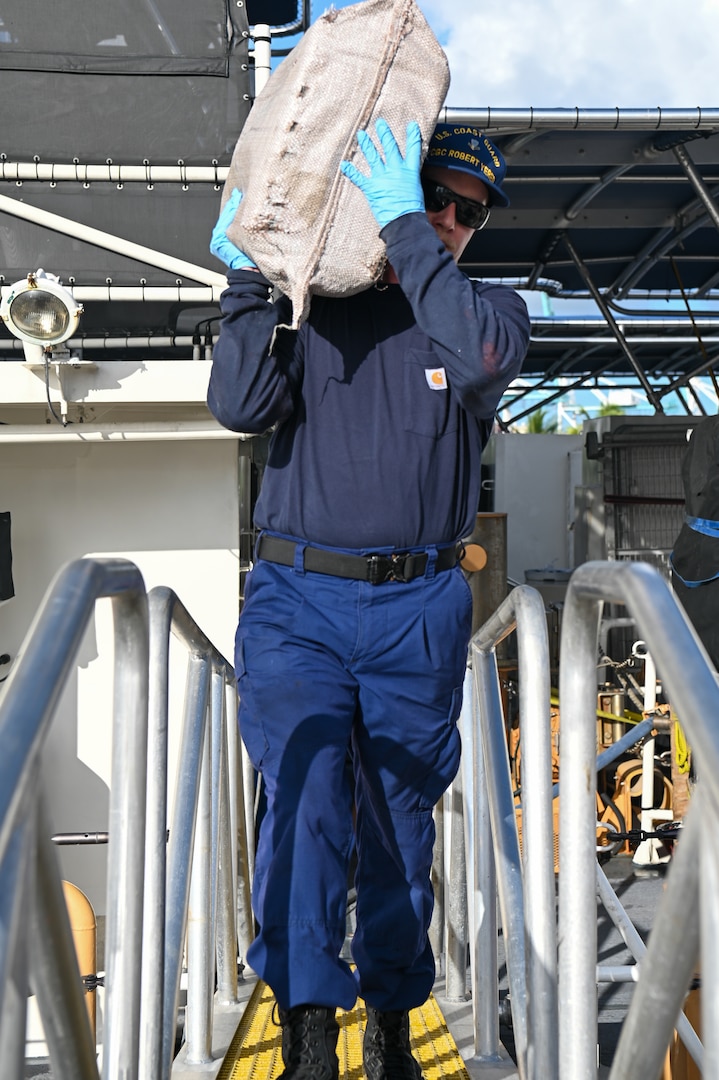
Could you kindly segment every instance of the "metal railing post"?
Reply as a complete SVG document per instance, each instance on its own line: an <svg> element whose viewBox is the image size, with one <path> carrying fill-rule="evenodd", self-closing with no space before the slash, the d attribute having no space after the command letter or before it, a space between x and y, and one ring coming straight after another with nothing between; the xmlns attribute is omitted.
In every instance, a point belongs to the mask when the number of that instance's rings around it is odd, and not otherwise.
<svg viewBox="0 0 719 1080"><path fill-rule="evenodd" d="M79 975L74 944L54 847L43 815L39 814L35 824L33 901L30 909L29 946L32 977L31 987L38 1000L54 1074L60 1080L97 1080L98 1074L93 1040Z"/></svg>
<svg viewBox="0 0 719 1080"><path fill-rule="evenodd" d="M146 833L145 842L145 891L142 956L140 1055L140 1080L151 1080L162 1075L162 1024L156 1018L164 1014L165 916L166 894L168 729L169 681L169 639L172 615L172 595L169 589L153 590L148 607L149 617L148 756Z"/></svg>
<svg viewBox="0 0 719 1080"><path fill-rule="evenodd" d="M190 884L188 869L190 864L197 808L204 729L206 720L209 673L209 663L205 656L190 656L188 665L183 737L178 766L178 781L168 849L166 926L165 938L166 954L163 1029L163 1079L169 1076L174 1051L177 1011L185 936L185 930Z"/></svg>
<svg viewBox="0 0 719 1080"><path fill-rule="evenodd" d="M187 925L187 955L188 977L185 1035L188 1063L203 1064L212 1060L211 1031L212 997L215 971L214 956L213 896L215 883L212 868L214 792L212 788L212 726L206 722L203 740L199 790L195 823Z"/></svg>
<svg viewBox="0 0 719 1080"><path fill-rule="evenodd" d="M699 858L701 871L699 900L700 904L701 958L702 995L701 1002L702 1028L704 1043L703 1075L707 1077L719 1076L719 919L717 908L719 893L719 836L716 829L719 819L716 802L709 806L708 792L702 792L710 826L704 830ZM679 850L685 841L681 839Z"/></svg>
<svg viewBox="0 0 719 1080"><path fill-rule="evenodd" d="M24 982L29 953L30 985L37 995L54 1074L60 1080L97 1080L94 1042L88 1021L51 830L35 822L39 813L37 772L46 733L98 598L112 599L114 634L113 748L109 824L103 1072L104 1080L165 1080L170 1074L176 1034L177 1004L184 947L203 740L209 745L203 772L202 823L211 823L196 845L198 861L206 849L204 869L195 876L203 895L203 929L192 950L201 957L191 970L190 1051L199 1044L207 1048L212 1038L215 950L223 956L222 989L226 1004L237 1002L235 879L240 866L236 853L239 829L248 906L248 832L240 821L243 796L236 724L226 727L225 688L235 674L169 589L153 590L151 627L144 584L137 566L123 559L82 559L65 565L55 578L26 637L0 702L0 913L0 992L3 996L0 1047L3 1075L22 1076L27 987ZM170 631L180 638L190 653L168 870L165 874L167 806L168 671ZM210 657L212 666L212 725L207 725ZM25 904L30 913L28 934L18 924ZM200 1034L192 1032L193 1016L198 1018ZM152 631L151 679L148 628ZM217 753L210 758L213 732ZM234 761L234 776L228 776L229 761Z"/></svg>
<svg viewBox="0 0 719 1080"><path fill-rule="evenodd" d="M690 810L667 877L667 887L658 910L647 948L623 912L616 918L619 903L601 868L597 865L599 895L636 960L641 962L641 971L622 1030L610 1073L612 1080L655 1080L660 1074L674 1026L701 1069L703 1056L701 1045L693 1029L681 1012L681 1007L696 964L700 938L699 915L700 805L695 805Z"/></svg>
<svg viewBox="0 0 719 1080"><path fill-rule="evenodd" d="M596 857L596 776L594 765L596 754L596 650L600 610L596 598L576 597L573 603L566 601L563 615L560 678L560 697L563 721L560 737L561 761L559 919L559 1059L561 1080L596 1080L596 1040L598 1012L595 972L598 939L595 901Z"/></svg>
<svg viewBox="0 0 719 1080"><path fill-rule="evenodd" d="M483 782L487 786L491 826L495 856L500 911L507 964L507 973L518 1067L521 1080L527 1080L527 1001L524 908L521 863L514 801L509 780L509 767L495 652L483 652L476 646L473 650L473 669L478 682L478 700L485 772Z"/></svg>
<svg viewBox="0 0 719 1080"><path fill-rule="evenodd" d="M460 719L463 752L461 761L463 772L465 839L469 924L471 998L473 1007L474 1059L477 1063L501 1062L499 1032L497 918L497 888L487 790L484 775L484 759L478 725L479 708L472 670L468 666L465 677L463 704Z"/></svg>
<svg viewBox="0 0 719 1080"><path fill-rule="evenodd" d="M26 899L31 894L32 874L32 857L34 850L34 814L30 813L15 829L0 867L0 1057L5 1075L20 1077L24 1071L28 986L26 955L28 940L27 922L24 918Z"/></svg>
<svg viewBox="0 0 719 1080"><path fill-rule="evenodd" d="M557 1061L556 937L551 796L551 741L548 637L544 604L537 590L519 585L472 639L472 654L490 812L516 1047L520 1076L532 1078L556 1075ZM522 823L524 855L521 859L495 649L495 645L516 628L518 645L521 731L523 751L522 792ZM525 906L525 891L532 903Z"/></svg>
<svg viewBox="0 0 719 1080"><path fill-rule="evenodd" d="M460 770L445 794L445 811L443 816L445 828L449 825L449 872L447 876L447 894L445 906L446 937L445 952L446 968L445 993L448 1000L456 1002L466 1000L467 936L467 898L464 831L462 807L462 774Z"/></svg>
<svg viewBox="0 0 719 1080"><path fill-rule="evenodd" d="M211 707L213 738L213 782L217 787L218 798L217 805L218 818L216 834L216 893L214 922L216 929L216 961L218 998L224 1004L236 1003L238 979L235 885L237 878L236 842L232 844L233 825L230 778L228 774L229 756L224 672L215 665L212 672L211 693Z"/></svg>
<svg viewBox="0 0 719 1080"><path fill-rule="evenodd" d="M141 964L131 943L142 944L146 809L148 677L149 654L147 600L143 590L126 591L113 598L113 622L115 630L114 697L112 763L110 799L106 926L105 930L106 1010L103 1045L103 1076L107 1078L124 1077L130 1080L138 1076L140 1032Z"/></svg>
<svg viewBox="0 0 719 1080"><path fill-rule="evenodd" d="M582 564L571 577L563 615L560 685L563 719L561 739L562 793L560 812L560 1037L560 1080L587 1080L596 1076L596 945L595 848L596 808L595 737L597 619L602 602L625 604L638 625L661 675L666 693L686 729L699 773L699 784L708 786L709 821L716 827L715 807L719 804L719 744L715 718L719 710L719 687L711 663L693 628L658 571L646 563L616 562ZM657 975L667 963L676 992L682 995L687 986L677 986L685 973L671 958L672 949L662 951L659 937L644 961L632 1008L632 1022L644 1031L641 1049L644 1054L649 1012L648 1002ZM656 922L671 921L673 903L687 903L687 890L679 885L666 893ZM667 1020L674 1004L670 1001L655 1011L651 1024L655 1047L660 1023L668 1042L675 1019ZM680 864L691 857L691 836L680 840L675 858ZM716 922L708 912L707 940L700 943L712 953ZM691 885L691 870L684 869L684 877ZM631 1077L640 1076L637 1065ZM716 985L707 990L716 996Z"/></svg>
<svg viewBox="0 0 719 1080"><path fill-rule="evenodd" d="M233 864L233 880L235 887L237 948L240 958L244 957L254 937L254 926L251 905L251 884L254 860L254 771L239 736L238 711L238 701L236 689L226 684L225 700L230 810L230 830ZM247 816L251 810L252 816Z"/></svg>

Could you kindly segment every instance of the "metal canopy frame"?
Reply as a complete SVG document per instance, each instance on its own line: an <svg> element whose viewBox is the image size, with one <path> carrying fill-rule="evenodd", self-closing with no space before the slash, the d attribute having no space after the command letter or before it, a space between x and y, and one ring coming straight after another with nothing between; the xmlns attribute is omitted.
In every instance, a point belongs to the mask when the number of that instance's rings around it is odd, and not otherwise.
<svg viewBox="0 0 719 1080"><path fill-rule="evenodd" d="M531 345L522 375L504 400L517 419L575 390L619 378L643 392L654 411L662 412L669 395L678 395L685 411L705 411L691 379L708 374L719 396L713 369L719 358L719 137L719 109L442 109L440 121L480 128L493 138L507 157L510 209L495 212L487 226L470 241L461 264L468 274L544 294L549 315L533 317ZM86 310L79 339L71 344L88 359L138 358L151 340L153 358L193 358L201 343L211 346L223 274L205 248L229 162L229 146L212 161L198 160L190 145L179 159L109 160L104 151L64 160L13 151L13 132L7 130L0 158L0 227L26 239L5 249L12 254L42 249L46 267L70 282ZM0 268L0 290L35 267L19 259ZM0 330L0 359L22 359L16 341ZM133 217L118 222L114 243L106 224L126 202ZM131 244L129 223L141 222L145 252ZM177 273L177 256L187 253L184 267L194 273Z"/></svg>
<svg viewBox="0 0 719 1080"><path fill-rule="evenodd" d="M487 228L472 239L461 264L473 276L505 281L520 289L544 292L550 305L570 300L578 315L572 318L533 319L532 340L523 372L523 386L512 390L515 404L536 390L546 391L541 400L512 417L511 423L571 391L594 384L606 376L630 378L656 412L662 413L667 396L676 393L688 413L692 406L680 392L686 387L699 413L705 410L690 381L700 375L709 375L719 396L713 370L719 351L715 328L719 310L719 206L719 110L715 109L480 109L447 109L439 118L450 123L480 127L494 139L507 158L510 210L494 213ZM586 320L587 309L594 310L600 318Z"/></svg>

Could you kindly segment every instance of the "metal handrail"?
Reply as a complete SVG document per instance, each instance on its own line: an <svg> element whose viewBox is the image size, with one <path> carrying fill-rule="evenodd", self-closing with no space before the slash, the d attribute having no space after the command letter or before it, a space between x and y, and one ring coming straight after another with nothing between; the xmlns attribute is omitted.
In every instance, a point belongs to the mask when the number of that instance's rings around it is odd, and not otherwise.
<svg viewBox="0 0 719 1080"><path fill-rule="evenodd" d="M36 776L43 743L97 598L112 597L115 646L113 776L123 781L111 784L109 815L111 836L108 852L108 895L124 898L107 913L108 952L106 1009L114 1018L113 1032L105 1043L104 1070L115 1069L117 1075L135 1076L137 1058L140 973L128 949L113 948L113 943L140 940L142 924L142 890L145 813L145 772L148 662L147 610L144 584L138 568L125 560L99 559L73 561L58 573L26 638L0 704L0 740L5 750L0 765L0 860L2 883L14 888L33 913L27 944L30 955L30 977L37 995L51 1059L59 1061L58 1076L97 1077L95 1053L81 989L70 928L49 830L38 824ZM9 970L20 961L5 936L1 944L3 1000L7 997ZM27 857L35 873L24 875L16 865L16 841L21 834L32 845ZM13 1022L25 1027L25 1000L14 1011ZM75 973L65 986L60 971L64 968ZM3 1048L9 1019L3 1007ZM53 993L61 980L64 993Z"/></svg>
<svg viewBox="0 0 719 1080"><path fill-rule="evenodd" d="M537 591L527 586L517 586L489 620L474 635L471 646L474 687L471 723L463 712L464 767L471 771L463 787L467 793L465 816L468 823L467 866L473 869L469 906L473 945L471 956L475 1021L475 1057L482 1061L495 1060L498 1054L497 965L487 964L487 958L496 953L496 926L490 914L494 901L495 870L489 852L487 821L491 822L498 891L507 958L513 1024L520 1077L549 1077L557 1075L557 952L553 847L549 648L544 602ZM521 731L523 743L523 845L520 851L495 646L517 629ZM474 838L474 823L485 835ZM479 728L481 740L473 734Z"/></svg>
<svg viewBox="0 0 719 1080"><path fill-rule="evenodd" d="M596 901L596 788L595 757L596 662L600 612L603 602L624 604L634 617L659 670L668 695L692 745L700 783L668 874L667 884L611 1070L611 1079L652 1080L657 1076L679 1014L699 946L702 954L704 1055L704 1076L719 1074L719 1026L716 891L719 861L715 840L719 802L719 687L711 663L693 628L659 571L646 563L618 562L588 562L574 571L568 587L562 625L560 695L564 710L561 737L560 865L572 870L559 876L559 1080L595 1080L597 1019L596 976L597 940ZM694 915L698 908L701 914L699 934ZM599 877L600 896L607 893ZM698 843L699 828L703 827L702 844Z"/></svg>
<svg viewBox="0 0 719 1080"><path fill-rule="evenodd" d="M0 1057L4 1077L23 1077L27 990L36 993L54 1074L60 1080L98 1080L98 1069L51 832L44 820L37 779L44 740L98 598L112 598L114 635L113 759L110 796L106 930L106 987L102 1076L107 1080L168 1077L172 1065L165 1048L174 1041L177 1002L190 887L196 891L202 931L188 934L187 1057L207 1057L211 1050L215 954L207 944L217 940L218 1002L232 1001L237 995L236 878L240 879L239 923L241 948L250 936L248 831L244 822L244 798L234 711L226 709L227 689L235 676L230 665L206 638L170 589L153 590L148 599L139 569L122 559L81 559L66 565L56 576L27 635L0 702L0 944ZM165 876L167 742L168 637L171 631L189 650L181 765ZM241 836L239 856L231 838Z"/></svg>
<svg viewBox="0 0 719 1080"><path fill-rule="evenodd" d="M158 587L149 594L151 635L150 666L151 679L148 802L157 823L154 847L148 830L147 871L150 876L146 892L155 914L145 931L143 999L156 1017L160 1001L162 1024L145 1023L141 1077L169 1076L173 1055L184 942L187 933L188 991L184 1054L188 1062L203 1063L212 1058L212 1011L216 956L217 962L218 1005L237 1003L237 944L243 954L251 938L248 833L245 816L237 725L228 721L225 687L235 678L231 667L197 626L172 590ZM165 872L164 843L167 778L167 674L170 631L183 642L189 653L179 771ZM235 883L239 879L239 903L235 903ZM234 837L238 837L239 853L235 851ZM157 972L164 973L163 986Z"/></svg>

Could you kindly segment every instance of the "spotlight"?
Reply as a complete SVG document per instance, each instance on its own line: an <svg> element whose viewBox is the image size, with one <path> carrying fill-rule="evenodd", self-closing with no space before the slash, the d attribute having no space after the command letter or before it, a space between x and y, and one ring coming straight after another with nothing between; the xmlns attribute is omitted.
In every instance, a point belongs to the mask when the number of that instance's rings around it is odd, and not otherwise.
<svg viewBox="0 0 719 1080"><path fill-rule="evenodd" d="M49 349L70 338L77 328L84 307L75 301L71 293L61 285L57 276L39 269L35 272L28 274L27 278L12 285L0 304L0 317L12 334L27 343Z"/></svg>

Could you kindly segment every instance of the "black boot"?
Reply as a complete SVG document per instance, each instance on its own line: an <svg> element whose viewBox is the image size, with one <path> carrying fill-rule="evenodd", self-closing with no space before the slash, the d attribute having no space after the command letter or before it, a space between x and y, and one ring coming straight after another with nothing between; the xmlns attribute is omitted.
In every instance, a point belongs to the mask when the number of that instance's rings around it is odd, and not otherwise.
<svg viewBox="0 0 719 1080"><path fill-rule="evenodd" d="M336 1051L339 1030L334 1008L311 1005L299 1005L287 1010L279 1009L279 1016L282 1027L282 1056L285 1068L278 1080L338 1080L339 1067Z"/></svg>
<svg viewBox="0 0 719 1080"><path fill-rule="evenodd" d="M411 1054L409 1038L409 1014L405 1011L392 1011L382 1012L367 1005L367 1021L363 1044L363 1061L366 1080L422 1080L420 1065Z"/></svg>

